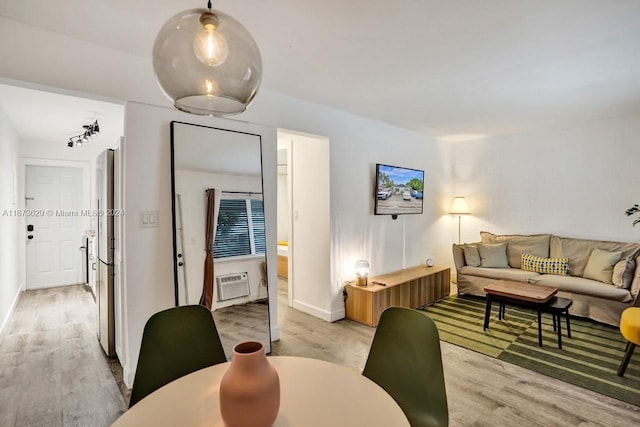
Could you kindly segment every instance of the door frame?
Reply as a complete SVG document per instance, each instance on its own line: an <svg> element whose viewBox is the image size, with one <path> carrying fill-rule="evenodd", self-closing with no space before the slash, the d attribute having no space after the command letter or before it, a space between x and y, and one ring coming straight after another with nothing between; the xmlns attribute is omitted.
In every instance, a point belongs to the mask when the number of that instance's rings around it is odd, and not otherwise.
<svg viewBox="0 0 640 427"><path fill-rule="evenodd" d="M26 172L27 166L67 167L81 169L83 180L82 192L84 203L91 203L91 187L93 183L91 175L91 163L86 161L78 161L22 157L19 159L18 186L18 210L25 210L26 182ZM27 236L25 216L19 217L20 236L19 245L20 261L19 272L20 290L26 291L26 240ZM91 217L85 217L83 223L83 229L87 230L91 228Z"/></svg>
<svg viewBox="0 0 640 427"><path fill-rule="evenodd" d="M278 139L284 139L287 150L287 190L289 217L288 221L289 225L288 264L288 305L296 309L330 322L343 318L345 314L333 313L331 305L333 289L331 285L332 270L331 263L331 235L330 200L331 196L330 157L330 138L326 136L282 128L277 128ZM293 152L297 150L304 150L304 140L312 140L323 145L326 151L328 164L327 175L319 178L326 178L326 188L328 192L327 207L328 216L327 221L327 233L324 237L324 242L328 264L322 269L325 273L323 277L317 276L317 283L327 283L324 307L316 302L312 304L300 301L297 297L297 289L300 285L296 283L296 253L303 253L307 248L301 247L295 241L296 229L298 228L296 212L298 208L292 199L298 176L312 172L296 167Z"/></svg>

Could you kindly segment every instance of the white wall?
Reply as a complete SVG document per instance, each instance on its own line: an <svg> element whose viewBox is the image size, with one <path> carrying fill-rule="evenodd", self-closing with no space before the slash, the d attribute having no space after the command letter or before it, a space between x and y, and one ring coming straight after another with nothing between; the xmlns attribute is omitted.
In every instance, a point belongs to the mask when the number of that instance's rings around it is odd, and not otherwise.
<svg viewBox="0 0 640 427"><path fill-rule="evenodd" d="M203 268L205 256L206 201L205 190L209 188L214 188L219 191L262 192L262 181L260 176L233 175L181 170L177 170L175 175L176 181L176 193L181 195L182 205L184 238L183 249L189 294L189 304L198 304L202 292L204 272ZM266 289L263 285L261 265L264 257L260 256L238 260L215 260L214 268L215 276L233 273L248 272L250 284L250 296L218 302L217 286L214 286L213 303L213 310L236 304L242 304L266 297Z"/></svg>
<svg viewBox="0 0 640 427"><path fill-rule="evenodd" d="M19 216L12 216L12 211L16 211L19 207L18 180L19 167L18 162L18 137L4 110L0 106L0 240L0 336L2 335L8 319L14 308L23 285L20 281L20 269L23 264L19 253L20 225Z"/></svg>
<svg viewBox="0 0 640 427"><path fill-rule="evenodd" d="M434 257L438 263L450 259L450 246L453 241L453 220L447 216L445 206L450 196L444 175L448 166L446 153L450 146L436 142L434 138L327 107L264 90L258 95L254 104L242 116L243 120L329 137L330 142L331 240L331 263L330 304L333 318L344 309L341 290L344 282L353 279L355 261L363 258L371 261L371 275L382 274L421 263L428 257ZM402 216L394 222L389 216L373 216L374 175L376 162L425 170L424 214Z"/></svg>
<svg viewBox="0 0 640 427"><path fill-rule="evenodd" d="M190 115L171 109L129 102L126 107L124 155L126 187L125 202L125 254L126 272L125 307L128 324L123 364L125 383L131 387L137 361L144 324L151 315L174 305L171 194L170 148L170 124L172 120L204 125L261 135L263 163L263 192L267 232L268 279L270 283L276 283L276 129L237 121ZM269 288L270 310L270 320L273 339L279 339L277 324L277 291L275 286ZM158 228L140 228L138 224L139 211L158 210Z"/></svg>
<svg viewBox="0 0 640 427"><path fill-rule="evenodd" d="M640 186L638 182L638 160L640 156L640 114L588 122L564 128L554 128L523 134L498 137L483 141L457 143L453 145L453 186L456 194L465 195L473 214L462 218L462 241L479 241L479 231L485 230L497 233L551 233L570 237L637 242L640 236L640 228L631 228L632 220L624 215L624 211L635 203L640 203Z"/></svg>
<svg viewBox="0 0 640 427"><path fill-rule="evenodd" d="M262 91L253 106L239 118L254 123L265 124L273 128L261 128L263 139L263 156L265 209L272 191L275 213L276 169L276 127L326 136L331 140L331 283L327 283L328 294L317 305L323 307L328 296L332 313L344 311L341 291L343 282L353 277L353 265L357 259L366 258L372 262L372 274L381 274L420 263L429 255L441 260L449 256L451 239L434 225L443 216L442 201L450 196L442 193L444 168L438 151L441 146L427 136L268 91ZM150 314L173 305L173 290L170 177L169 122L175 120L219 127L245 129L255 125L243 122L188 115L175 110L129 102L127 106L125 129L126 180L127 302L129 333L125 375L133 375L143 327ZM406 216L394 222L389 216L373 216L374 171L376 161L425 170L425 214ZM159 228L138 228L138 211L159 210ZM275 254L268 255L270 283L276 283ZM273 233L273 248L275 252L276 222L267 225L267 233ZM276 323L271 309L272 328ZM406 253L402 248L406 239Z"/></svg>

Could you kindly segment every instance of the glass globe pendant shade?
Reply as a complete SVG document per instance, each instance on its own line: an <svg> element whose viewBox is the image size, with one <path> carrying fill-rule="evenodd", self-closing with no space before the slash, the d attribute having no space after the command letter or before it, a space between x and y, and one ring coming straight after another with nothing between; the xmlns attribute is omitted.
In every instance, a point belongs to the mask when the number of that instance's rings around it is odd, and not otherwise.
<svg viewBox="0 0 640 427"><path fill-rule="evenodd" d="M192 114L221 116L241 113L248 107L255 97L261 82L262 64L260 53L255 41L246 29L232 17L213 9L191 9L173 16L161 29L156 38L153 50L153 66L156 78L162 90L178 109Z"/></svg>

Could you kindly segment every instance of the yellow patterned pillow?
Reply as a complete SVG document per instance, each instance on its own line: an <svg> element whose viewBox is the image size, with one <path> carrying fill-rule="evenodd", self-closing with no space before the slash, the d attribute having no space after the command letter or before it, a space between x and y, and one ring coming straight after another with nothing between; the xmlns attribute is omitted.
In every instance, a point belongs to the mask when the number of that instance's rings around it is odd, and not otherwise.
<svg viewBox="0 0 640 427"><path fill-rule="evenodd" d="M526 253L522 253L522 263L521 270L536 272L544 274L554 274L563 276L567 276L569 273L569 258L543 258L532 255Z"/></svg>

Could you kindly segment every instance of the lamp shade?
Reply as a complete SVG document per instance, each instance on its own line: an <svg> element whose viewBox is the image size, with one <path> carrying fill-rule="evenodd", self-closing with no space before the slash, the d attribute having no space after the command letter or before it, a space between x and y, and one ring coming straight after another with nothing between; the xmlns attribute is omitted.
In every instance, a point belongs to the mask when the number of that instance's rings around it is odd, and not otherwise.
<svg viewBox="0 0 640 427"><path fill-rule="evenodd" d="M368 261L364 260L360 260L356 262L355 267L355 272L358 277L367 277L369 273L369 271L370 265Z"/></svg>
<svg viewBox="0 0 640 427"><path fill-rule="evenodd" d="M450 214L469 214L471 213L467 203L464 197L455 197L449 211Z"/></svg>
<svg viewBox="0 0 640 427"><path fill-rule="evenodd" d="M222 116L241 113L248 107L254 98L260 85L262 72L262 63L260 53L255 41L247 30L235 19L219 11L210 9L191 9L179 13L171 18L159 31L153 49L153 68L160 87L177 109L193 114Z"/></svg>
<svg viewBox="0 0 640 427"><path fill-rule="evenodd" d="M366 260L359 260L355 262L356 284L359 286L367 286L368 282L368 278L370 263Z"/></svg>

